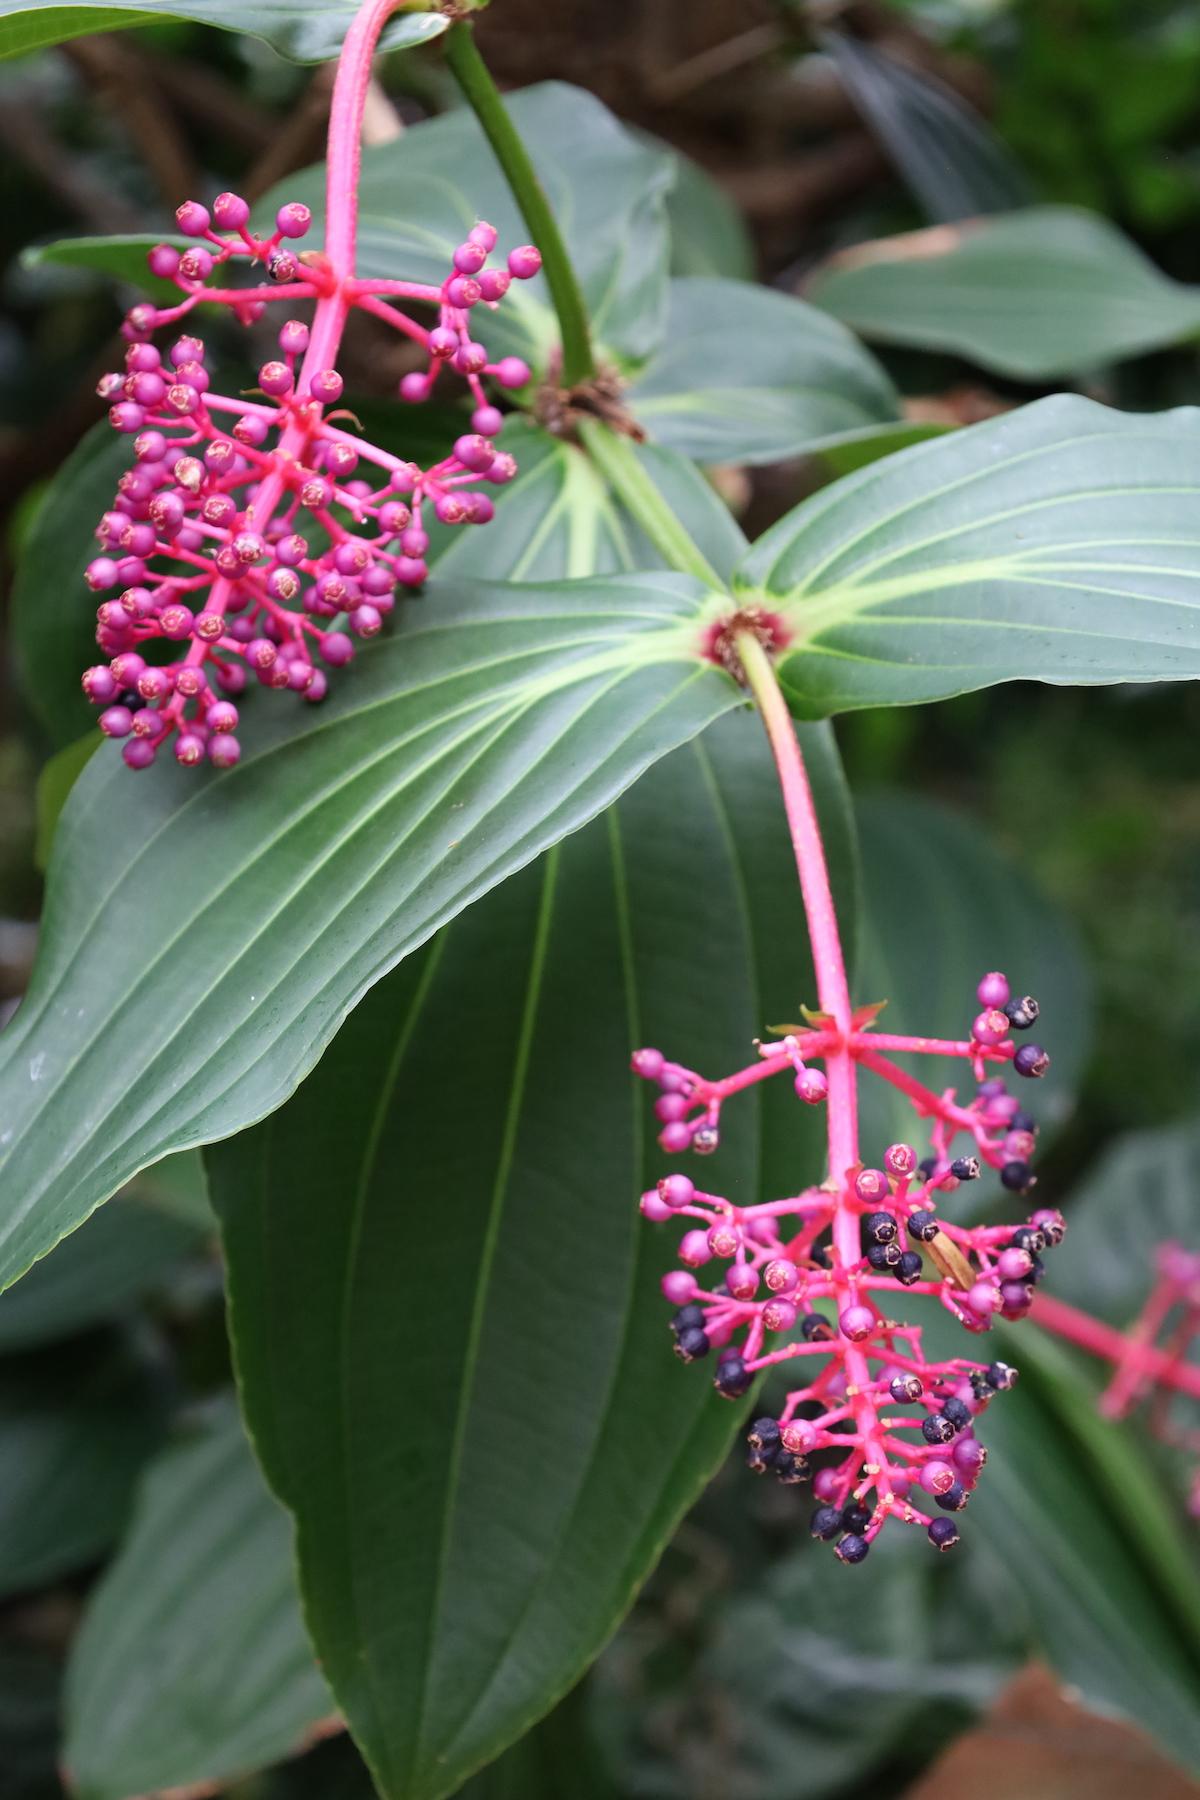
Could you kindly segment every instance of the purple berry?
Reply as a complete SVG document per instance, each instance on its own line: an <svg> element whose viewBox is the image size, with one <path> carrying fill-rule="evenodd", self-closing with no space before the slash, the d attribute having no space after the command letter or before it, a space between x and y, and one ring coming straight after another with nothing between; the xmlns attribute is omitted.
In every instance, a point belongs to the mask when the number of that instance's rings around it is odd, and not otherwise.
<svg viewBox="0 0 1200 1800"><path fill-rule="evenodd" d="M239 742L234 736L226 733L215 733L208 742L208 756L214 766L221 769L228 769L234 767L240 759L241 749Z"/></svg>
<svg viewBox="0 0 1200 1800"><path fill-rule="evenodd" d="M1007 978L1001 973L993 971L985 975L979 983L976 992L979 1003L986 1009L1002 1009L1010 996L1010 987Z"/></svg>
<svg viewBox="0 0 1200 1800"><path fill-rule="evenodd" d="M870 1336L876 1325L876 1314L870 1306L854 1304L841 1311L839 1318L839 1326L843 1336L853 1342L860 1342Z"/></svg>
<svg viewBox="0 0 1200 1800"><path fill-rule="evenodd" d="M1028 1078L1040 1078L1046 1073L1050 1065L1050 1058L1041 1046L1027 1042L1017 1050L1014 1059L1014 1068L1019 1075Z"/></svg>

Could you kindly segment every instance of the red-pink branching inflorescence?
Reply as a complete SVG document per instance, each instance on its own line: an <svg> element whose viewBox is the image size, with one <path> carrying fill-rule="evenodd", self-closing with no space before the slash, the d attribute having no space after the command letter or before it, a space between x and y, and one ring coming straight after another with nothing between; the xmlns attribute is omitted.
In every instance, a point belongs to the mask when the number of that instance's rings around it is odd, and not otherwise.
<svg viewBox="0 0 1200 1800"><path fill-rule="evenodd" d="M1175 1409L1181 1395L1193 1403L1200 1399L1200 1368L1191 1357L1200 1336L1200 1255L1175 1242L1164 1242L1155 1250L1155 1283L1137 1320L1123 1332L1056 1298L1039 1296L1034 1315L1040 1327L1085 1349L1112 1366L1112 1377L1100 1400L1100 1410L1107 1419L1122 1419L1144 1405L1150 1429L1162 1440L1200 1458L1200 1429L1179 1420ZM1200 1519L1200 1467L1193 1476L1188 1505L1193 1516Z"/></svg>
<svg viewBox="0 0 1200 1800"><path fill-rule="evenodd" d="M953 1196L986 1168L998 1171L1005 1189L1021 1194L1032 1188L1036 1125L988 1065L1009 1065L1023 1078L1044 1074L1049 1058L1038 1045L1013 1039L1038 1017L1036 1001L1012 997L1005 976L990 972L978 985L982 1010L960 1042L891 1036L876 1030L876 1008L856 1012L843 1032L827 1013L773 1042L759 1044L755 1063L714 1081L647 1048L634 1053L634 1071L659 1087L660 1145L669 1152L710 1152L717 1147L723 1107L741 1091L765 1079L791 1079L801 1103L827 1107L830 1153L827 1180L797 1194L741 1206L676 1172L642 1196L641 1210L651 1221L682 1220L679 1266L663 1278L678 1353L685 1362L714 1355L717 1391L736 1399L766 1370L797 1372L779 1416L757 1419L750 1432L750 1467L791 1484L811 1479L818 1502L811 1529L849 1563L860 1562L889 1516L925 1526L935 1546L947 1549L959 1536L952 1514L963 1508L987 1457L974 1425L997 1391L1011 1386L1016 1372L1001 1361L926 1360L920 1329L895 1318L896 1300L907 1290L932 1297L972 1334L985 1334L995 1316L1014 1321L1027 1314L1043 1271L1042 1252L1065 1234L1061 1213L1041 1208L1023 1225L959 1225L946 1215ZM922 1159L908 1142L888 1146L879 1168L858 1161L855 1085L860 1068L899 1088L930 1127L930 1153ZM974 1077L977 1092L966 1102L926 1087L891 1059L894 1052L962 1057ZM808 1460L817 1452L835 1452L814 1474Z"/></svg>
<svg viewBox="0 0 1200 1800"><path fill-rule="evenodd" d="M88 585L99 594L97 640L107 659L84 673L83 687L131 768L146 768L169 739L179 763L231 766L239 757L237 700L250 678L316 703L326 695L327 672L352 660L355 639L376 636L395 604L395 593L424 583L430 514L444 525L483 525L494 515L487 488L512 480L516 462L494 444L504 420L483 389L483 377L509 389L528 383L531 370L516 356L494 361L474 335L473 313L499 305L511 280L536 275L541 259L533 246L518 246L500 268L488 266L498 234L484 221L467 233L441 285L354 278L352 228L342 254L298 253L291 246L310 229L308 207L283 205L268 236L251 232L246 200L226 192L209 208L187 201L176 217L192 248L155 247L147 258L153 275L173 281L183 298L172 306L136 305L125 319L126 367L101 378L112 427L132 438L133 460L96 532L102 549L86 570ZM424 400L444 367L463 377L475 402L471 423L442 460L424 469L353 432L354 415L337 409L344 383L333 364L347 316L358 308L423 346L429 369L403 377L399 392L406 401ZM200 303L221 305L244 325L254 325L272 301L316 304L312 323L289 316L278 329L278 354L259 368L255 398L214 393L202 340L186 333L161 354L151 336L188 321ZM262 281L222 286L223 274L238 263L249 264ZM422 303L434 310L434 323L420 324L399 303Z"/></svg>
<svg viewBox="0 0 1200 1800"><path fill-rule="evenodd" d="M98 383L114 428L133 438L133 461L96 533L102 548L85 573L91 589L103 594L95 636L108 660L86 670L82 689L101 711L101 732L124 741L125 763L144 770L170 739L179 763L237 763L237 701L250 677L313 702L326 696L327 670L352 661L355 638L378 635L401 590L425 582L428 514L449 526L484 525L494 513L487 486L512 480L517 464L494 443L504 419L483 391L484 375L504 387L524 386L530 371L516 355L494 362L473 332L473 309L497 306L511 280L537 274L541 259L530 244L515 248L503 268L488 268L498 232L480 222L457 250L442 286L349 278L320 253L299 257L289 246L309 229L308 206L281 206L271 236L254 236L245 199L221 193L211 209L189 201L175 215L194 248L157 247L148 254L151 271L183 290L177 306L135 305L124 325L127 364ZM336 411L343 379L327 361L353 308L361 308L425 346L429 372L403 377L401 399L424 399L445 364L463 376L476 403L470 428L433 468L422 468L353 434L353 413ZM184 334L162 356L152 334L186 320L200 302L219 303L244 324L255 324L270 301L316 302L325 319L317 356L318 331L292 316L279 328L279 353L256 373L261 399L213 392L202 340ZM220 287L209 278L238 260L258 267L267 283ZM398 301L427 302L438 321L425 327L399 309Z"/></svg>

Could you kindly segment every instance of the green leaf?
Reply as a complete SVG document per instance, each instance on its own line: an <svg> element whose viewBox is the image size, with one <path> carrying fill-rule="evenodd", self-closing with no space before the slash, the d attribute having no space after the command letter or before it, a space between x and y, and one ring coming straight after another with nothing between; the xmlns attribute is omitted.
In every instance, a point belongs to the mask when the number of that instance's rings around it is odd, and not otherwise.
<svg viewBox="0 0 1200 1800"><path fill-rule="evenodd" d="M253 4L241 7L232 0L143 0L135 7L114 7L101 0L74 0L70 6L47 0L3 0L0 17L7 21L0 33L0 58L17 56L76 37L181 18L261 39L291 60L303 63L320 62L336 55L357 10L352 3L311 4L311 0L291 0L290 4ZM380 41L384 49L412 48L441 34L450 22L444 15L432 12L407 12L389 22Z"/></svg>
<svg viewBox="0 0 1200 1800"><path fill-rule="evenodd" d="M709 1793L761 1800L823 1800L824 1795L891 1791L882 1774L890 1754L911 1767L989 1704L1017 1662L1022 1611L1002 1568L981 1548L969 1559L932 1561L928 1548L899 1526L887 1529L872 1548L867 1586L848 1604L843 1566L805 1530L812 1497L790 1495L775 1524L795 1545L762 1571L731 1573L716 1596L711 1640L696 1659L683 1662L696 1629L654 1630L655 1620L618 1639L599 1664L593 1681L592 1728L620 1770L620 1794L650 1794L657 1800L693 1800L697 1771L703 1768ZM716 1582L732 1546L693 1518L688 1543L711 1554L693 1573L694 1583ZM744 1508L730 1512L729 1529L748 1533L756 1527L744 1494ZM738 1484L749 1482L742 1467L731 1474Z"/></svg>
<svg viewBox="0 0 1200 1800"><path fill-rule="evenodd" d="M1032 887L1025 869L999 851L971 818L914 795L888 793L868 796L856 805L862 851L863 913L856 995L861 1003L888 999L879 1030L962 1039L978 1009L974 991L982 974L995 967L1008 973L1018 992L1036 994L1043 1009L1037 1035L1052 1055L1050 1072L1038 1082L1023 1083L1046 1139L1069 1118L1090 1046L1092 1015L1091 985L1077 935L1068 920ZM927 1125L919 1125L905 1097L865 1072L860 1081L863 1153L876 1161L887 1143L899 1140L927 1145ZM895 1060L934 1090L974 1091L966 1063L958 1059L896 1056Z"/></svg>
<svg viewBox="0 0 1200 1800"><path fill-rule="evenodd" d="M720 184L691 158L674 151L674 179L666 201L671 238L671 273L677 276L726 277L741 281L754 280L756 258L752 237L740 211ZM656 139L647 140L661 147Z"/></svg>
<svg viewBox="0 0 1200 1800"><path fill-rule="evenodd" d="M83 670L97 659L95 605L83 579L84 568L96 551L94 532L102 513L111 506L120 476L129 465L129 446L103 421L90 429L47 487L30 528L16 571L12 595L13 637L24 696L49 743L58 751L75 744L83 732L95 729L95 712L78 685Z"/></svg>
<svg viewBox="0 0 1200 1800"><path fill-rule="evenodd" d="M8 1284L137 1170L169 1153L237 1130L275 1108L308 1070L364 990L462 908L603 808L650 764L740 701L735 683L696 655L698 584L688 578L646 575L555 586L478 588L442 582L401 620L394 635L369 647L323 707L251 706L242 763L226 776L159 764L138 778L110 748L95 757L73 791L57 832L41 946L27 998L0 1043L0 1286Z"/></svg>
<svg viewBox="0 0 1200 1800"><path fill-rule="evenodd" d="M1172 1756L1191 1768L1200 1766L1200 1627L1194 1609L1187 1634L1180 1631L1181 1594L1163 1587L1161 1575L1139 1554L1138 1539L1113 1503L1089 1430L1068 1429L1055 1399L1062 1382L1078 1378L1073 1364L1065 1366L1031 1326L1005 1336L1023 1373L1019 1387L989 1408L983 1432L990 1460L971 1501L968 1520L987 1533L1012 1570L1019 1570L1021 1592L1033 1616L1042 1651L1093 1710L1125 1718L1152 1733ZM1120 1429L1090 1420L1090 1432L1108 1434L1105 1451L1110 1458ZM1127 1473L1136 1469L1137 1450L1123 1449ZM1054 1274L1069 1255L1070 1239L1054 1263Z"/></svg>
<svg viewBox="0 0 1200 1800"><path fill-rule="evenodd" d="M530 420L518 417L506 424L502 443L518 460L519 474L496 493L496 518L482 533L433 525L430 557L441 575L544 581L660 566L662 558L613 495L595 464L580 446L551 435ZM746 549L746 541L727 506L689 460L655 445L643 444L633 446L645 480L654 485L713 568L727 578Z"/></svg>
<svg viewBox="0 0 1200 1800"><path fill-rule="evenodd" d="M65 1764L76 1800L121 1800L198 1783L221 1783L299 1750L333 1706L303 1630L294 1583L290 1523L261 1482L233 1403L215 1405L198 1429L162 1454L147 1473L129 1534L118 1557L94 1591L71 1657L67 1678Z"/></svg>
<svg viewBox="0 0 1200 1800"><path fill-rule="evenodd" d="M36 792L36 832L34 859L36 867L43 873L47 867L57 823L68 796L77 778L103 740L99 734L93 729L55 753L39 773Z"/></svg>
<svg viewBox="0 0 1200 1800"><path fill-rule="evenodd" d="M0 1597L38 1587L87 1567L106 1551L125 1526L136 1476L162 1435L163 1409L158 1374L121 1342L94 1343L83 1363L75 1349L5 1361L0 1370Z"/></svg>
<svg viewBox="0 0 1200 1800"><path fill-rule="evenodd" d="M186 1257L201 1248L211 1231L150 1199L157 1170L151 1170L29 1271L24 1281L0 1296L0 1353L40 1345L120 1317L132 1303L160 1288ZM200 1163L194 1154L185 1160Z"/></svg>
<svg viewBox="0 0 1200 1800"><path fill-rule="evenodd" d="M808 297L860 334L883 342L956 354L988 370L1034 382L1067 376L1196 337L1200 330L1200 292L1165 277L1119 229L1098 215L1070 207L1036 207L999 217L892 239L845 253L810 283Z"/></svg>
<svg viewBox="0 0 1200 1800"><path fill-rule="evenodd" d="M868 432L897 417L899 401L885 372L850 333L802 300L748 283L694 277L671 282L664 340L628 393L629 408L657 443L705 462L770 462Z"/></svg>
<svg viewBox="0 0 1200 1800"><path fill-rule="evenodd" d="M757 541L735 577L744 599L778 610L792 636L778 669L794 708L803 718L877 704L908 704L1024 677L1060 685L1184 679L1200 673L1200 538L1195 515L1200 489L1200 413L1190 408L1157 415L1124 415L1076 397L1057 397L887 458L808 499Z"/></svg>
<svg viewBox="0 0 1200 1800"><path fill-rule="evenodd" d="M1190 1120L1174 1126L1128 1134L1116 1139L1070 1195L1069 1251L1055 1272L1054 1294L1122 1328L1138 1315L1154 1283L1153 1254L1159 1244L1171 1239L1193 1249L1200 1246L1196 1201L1196 1171L1200 1164L1200 1122Z"/></svg>
<svg viewBox="0 0 1200 1800"><path fill-rule="evenodd" d="M608 813L459 918L360 1005L323 1061L317 1084L259 1128L209 1153L214 1200L223 1218L239 1376L252 1435L273 1486L295 1513L308 1620L329 1679L385 1796L427 1800L450 1793L570 1688L625 1610L684 1509L723 1452L738 1414L670 1356L657 1284L674 1242L641 1221L635 1196L665 1165L647 1131L649 1095L627 1073L631 1045L658 1041L705 1070L733 1067L782 995L811 992L796 885L758 721L746 712L659 766ZM711 1172L723 1191L755 1193L784 1155L792 1175L820 1164L819 1122L758 1089L732 1112ZM805 734L843 891L850 856L844 794L829 737Z"/></svg>

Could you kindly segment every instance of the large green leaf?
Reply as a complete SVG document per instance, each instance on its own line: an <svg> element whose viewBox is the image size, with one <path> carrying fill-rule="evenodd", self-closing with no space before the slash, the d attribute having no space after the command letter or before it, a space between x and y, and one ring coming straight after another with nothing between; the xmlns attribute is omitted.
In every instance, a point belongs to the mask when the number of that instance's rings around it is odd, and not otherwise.
<svg viewBox="0 0 1200 1800"><path fill-rule="evenodd" d="M726 1443L737 1414L668 1354L656 1284L674 1245L639 1219L634 1197L665 1163L645 1134L647 1097L627 1074L630 1044L647 1039L713 1072L736 1064L773 1009L813 990L789 848L758 723L747 713L660 765L609 813L458 919L363 1002L334 1043L315 1083L264 1125L209 1153L214 1199L224 1221L239 1375L252 1434L274 1488L296 1514L308 1617L326 1673L385 1795L420 1800L449 1794L569 1688L608 1635ZM731 1110L710 1178L728 1193L755 1195L786 1157L791 1182L820 1166L819 1124L790 1095L755 1092ZM849 855L844 795L829 739L810 730L807 741L843 892Z"/></svg>
<svg viewBox="0 0 1200 1800"><path fill-rule="evenodd" d="M688 157L674 151L674 179L668 195L667 207L671 238L671 271L677 276L718 276L748 281L754 278L756 257L753 240L739 208L714 178Z"/></svg>
<svg viewBox="0 0 1200 1800"><path fill-rule="evenodd" d="M710 1640L695 1659L686 1656L697 1630L643 1623L641 1635L623 1634L601 1661L592 1682L592 1729L621 1774L617 1792L668 1800L690 1800L698 1791L747 1800L822 1800L826 1795L891 1791L883 1773L890 1755L913 1767L988 1705L1019 1659L1026 1621L1019 1601L985 1544L970 1558L936 1560L911 1532L892 1526L874 1546L861 1591L848 1595L843 1566L807 1533L812 1494L791 1492L775 1523L794 1545L765 1569L724 1571L741 1547L729 1534L750 1535L757 1527L744 1469L731 1474L741 1487L741 1507L730 1506L724 1535L689 1520L689 1546L696 1549L695 1586L718 1583Z"/></svg>
<svg viewBox="0 0 1200 1800"><path fill-rule="evenodd" d="M83 580L83 571L96 549L94 530L103 512L111 506L120 475L130 464L129 446L105 422L96 424L83 438L46 489L24 543L13 584L12 628L24 696L52 747L59 750L73 743L95 722L95 710L85 698L78 682L84 669L96 659L95 602Z"/></svg>
<svg viewBox="0 0 1200 1800"><path fill-rule="evenodd" d="M86 1567L108 1550L125 1525L137 1474L160 1440L163 1426L163 1398L158 1372L119 1339L98 1338L90 1344L82 1365L76 1346L37 1356L6 1359L0 1369L0 1597L36 1587Z"/></svg>
<svg viewBox="0 0 1200 1800"><path fill-rule="evenodd" d="M1070 207L1038 207L923 234L892 239L836 260L808 286L809 297L858 333L883 342L954 353L985 368L1029 381L1063 377L1200 335L1200 292L1167 278L1116 227L1098 215Z"/></svg>
<svg viewBox="0 0 1200 1800"><path fill-rule="evenodd" d="M611 491L598 468L580 445L552 436L530 420L518 417L506 424L502 443L518 460L519 474L497 493L496 517L486 531L466 531L434 526L430 557L441 575L540 581L571 579L593 574L658 567L662 559ZM728 579L746 548L746 540L726 505L691 462L673 452L649 443L633 446L645 482L654 486L713 569Z"/></svg>
<svg viewBox="0 0 1200 1800"><path fill-rule="evenodd" d="M855 707L929 700L1020 677L1066 685L1176 679L1200 674L1200 412L1190 408L1157 415L1125 415L1074 397L1058 397L886 458L807 500L759 539L739 569L735 583L746 600L778 611L792 637L778 668L796 711L808 718Z"/></svg>
<svg viewBox="0 0 1200 1800"><path fill-rule="evenodd" d="M148 1471L122 1551L94 1592L72 1655L67 1679L65 1765L77 1800L118 1800L212 1781L220 1783L301 1749L312 1729L332 1713L332 1703L305 1636L294 1582L290 1522L263 1485L232 1403L215 1405L200 1426L159 1457Z"/></svg>
<svg viewBox="0 0 1200 1800"><path fill-rule="evenodd" d="M284 0L283 5L269 0L243 7L232 0L141 0L137 6L112 6L104 0L73 0L72 5L50 0L3 0L0 10L0 58L15 56L80 36L175 19L186 19L262 39L296 62L319 62L336 55L358 8L347 0ZM434 10L405 13L389 22L381 41L384 48L408 48L428 41L447 29L448 19Z"/></svg>
<svg viewBox="0 0 1200 1800"><path fill-rule="evenodd" d="M1003 1555L1032 1613L1042 1652L1092 1709L1129 1719L1158 1738L1168 1752L1187 1766L1200 1768L1200 1609L1197 1605L1194 1557L1177 1521L1137 1484L1146 1482L1137 1445L1087 1408L1064 1414L1061 1401L1064 1383L1081 1385L1079 1365L1028 1326L1006 1335L1006 1355L1023 1369L1020 1387L989 1408L984 1434L991 1457L965 1517L964 1534L976 1523ZM1175 1537L1174 1579L1164 1574L1162 1557L1150 1560L1126 1507L1141 1505L1141 1526ZM1126 1508L1113 1484L1114 1473L1123 1477ZM1070 1258L1070 1237L1054 1264Z"/></svg>
<svg viewBox="0 0 1200 1800"><path fill-rule="evenodd" d="M879 1030L954 1038L964 1038L977 1011L976 985L986 970L1006 970L1018 992L1033 992L1043 1007L1037 1035L1053 1055L1050 1072L1025 1095L1043 1128L1043 1141L1069 1117L1090 1045L1092 1018L1091 987L1077 935L1068 921L1030 885L1026 871L999 851L971 818L912 794L872 794L856 806L862 849L863 914L856 995L861 1004L888 1000ZM919 1123L904 1095L865 1072L860 1081L863 1156L877 1161L885 1145L897 1139L927 1145L928 1124ZM964 1060L898 1056L894 1059L937 1092L955 1086L961 1095L975 1091ZM896 895L911 896L911 904L896 904Z"/></svg>
<svg viewBox="0 0 1200 1800"><path fill-rule="evenodd" d="M25 1280L0 1297L0 1353L40 1345L118 1317L135 1301L163 1285L187 1255L195 1253L205 1239L195 1226L157 1206L138 1200L136 1183L79 1231L58 1245L52 1254L29 1271Z"/></svg>
<svg viewBox="0 0 1200 1800"><path fill-rule="evenodd" d="M749 283L699 277L672 281L663 342L629 391L628 405L656 442L706 462L768 462L865 433L897 417L899 400L885 372L849 332L805 302Z"/></svg>
<svg viewBox="0 0 1200 1800"><path fill-rule="evenodd" d="M0 1284L6 1285L136 1171L166 1154L231 1132L274 1109L310 1067L361 993L448 918L604 807L647 766L740 701L733 681L695 656L697 583L667 574L528 588L439 584L436 598L407 612L394 636L369 647L323 708L252 707L242 764L224 777L161 765L134 778L113 751L95 756L75 788L57 829L41 949L28 995L0 1044Z"/></svg>

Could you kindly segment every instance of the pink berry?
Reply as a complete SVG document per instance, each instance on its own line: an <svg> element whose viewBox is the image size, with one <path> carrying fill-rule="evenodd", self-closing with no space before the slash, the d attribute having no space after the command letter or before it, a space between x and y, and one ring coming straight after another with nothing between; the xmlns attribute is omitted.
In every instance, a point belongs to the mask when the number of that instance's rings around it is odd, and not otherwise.
<svg viewBox="0 0 1200 1800"><path fill-rule="evenodd" d="M186 201L177 208L175 216L180 230L184 235L194 237L203 237L210 227L210 215L205 207L194 201Z"/></svg>
<svg viewBox="0 0 1200 1800"><path fill-rule="evenodd" d="M876 1316L873 1308L859 1304L854 1304L844 1309L839 1316L839 1326L843 1335L852 1342L859 1342L870 1336L876 1325Z"/></svg>
<svg viewBox="0 0 1200 1800"><path fill-rule="evenodd" d="M530 279L538 273L543 262L540 253L534 245L521 245L510 251L507 260L509 271L514 278L520 280Z"/></svg>
<svg viewBox="0 0 1200 1800"><path fill-rule="evenodd" d="M219 227L226 230L238 230L248 222L250 215L250 207L245 199L231 192L223 192L217 196L213 203L212 211L214 220Z"/></svg>
<svg viewBox="0 0 1200 1800"><path fill-rule="evenodd" d="M182 255L175 247L165 244L156 246L147 253L147 263L151 273L161 279L172 280L177 273Z"/></svg>
<svg viewBox="0 0 1200 1800"><path fill-rule="evenodd" d="M297 239L304 236L310 228L312 215L310 209L302 203L287 203L280 208L276 216L276 229L286 239Z"/></svg>
<svg viewBox="0 0 1200 1800"><path fill-rule="evenodd" d="M672 1304L677 1306L685 1304L690 1301L696 1290L696 1282L691 1274L683 1270L673 1270L666 1273L661 1280L661 1290L665 1298Z"/></svg>
<svg viewBox="0 0 1200 1800"><path fill-rule="evenodd" d="M639 1206L642 1215L652 1222L661 1223L672 1216L672 1210L661 1197L657 1189L651 1189L643 1193L640 1199Z"/></svg>
<svg viewBox="0 0 1200 1800"><path fill-rule="evenodd" d="M1008 980L1002 973L994 971L985 975L979 983L976 991L979 1003L986 1009L1002 1009L1010 997L1010 988Z"/></svg>

